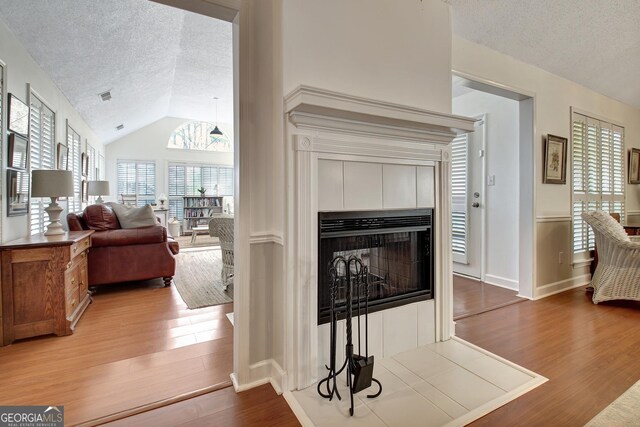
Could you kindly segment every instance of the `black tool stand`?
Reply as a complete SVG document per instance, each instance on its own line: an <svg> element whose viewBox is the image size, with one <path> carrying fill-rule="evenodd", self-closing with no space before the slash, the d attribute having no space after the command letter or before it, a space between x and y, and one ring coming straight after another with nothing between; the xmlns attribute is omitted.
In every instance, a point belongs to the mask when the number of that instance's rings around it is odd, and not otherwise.
<svg viewBox="0 0 640 427"><path fill-rule="evenodd" d="M348 386L350 394L350 416L354 413L353 395L371 386L374 381L379 387L378 393L367 395L368 399L378 397L382 391L382 385L377 379L373 378L374 356L368 356L368 302L369 298L368 275L368 269L358 257L352 256L346 259L340 255L332 260L329 266L330 288L330 361L329 366L325 365L328 371L327 377L320 381L317 388L319 394L323 397L332 400L335 394L340 401L341 399L337 386L337 377L346 369ZM345 348L345 360L340 369L336 371L336 350L337 322L339 313L345 310L347 340ZM364 339L365 355L354 354L352 335L353 296L355 290L357 316L358 352L361 353L360 318L361 308L364 298L364 311L365 333ZM341 290L346 291L345 307L338 310L336 306L336 301ZM323 384L326 384L326 393L322 392Z"/></svg>

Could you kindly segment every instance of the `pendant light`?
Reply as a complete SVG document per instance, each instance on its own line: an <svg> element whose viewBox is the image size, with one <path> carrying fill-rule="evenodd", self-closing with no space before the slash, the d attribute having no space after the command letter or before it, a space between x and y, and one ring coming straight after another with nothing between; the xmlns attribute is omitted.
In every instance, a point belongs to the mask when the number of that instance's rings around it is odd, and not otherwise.
<svg viewBox="0 0 640 427"><path fill-rule="evenodd" d="M222 131L218 128L217 124L218 114L218 97L214 97L214 98L216 102L216 124L214 128L210 133L211 136L221 136L223 135Z"/></svg>

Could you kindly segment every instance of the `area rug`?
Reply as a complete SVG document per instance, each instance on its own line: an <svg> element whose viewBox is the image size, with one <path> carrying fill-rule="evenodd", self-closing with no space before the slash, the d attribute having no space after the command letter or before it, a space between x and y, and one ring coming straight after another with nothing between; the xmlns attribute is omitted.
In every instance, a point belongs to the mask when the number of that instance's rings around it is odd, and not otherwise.
<svg viewBox="0 0 640 427"><path fill-rule="evenodd" d="M640 381L638 381L624 393L592 419L590 422L585 425L586 427L637 426L640 424L640 406L638 402L640 402Z"/></svg>
<svg viewBox="0 0 640 427"><path fill-rule="evenodd" d="M227 292L223 291L221 276L222 262L220 248L214 249L185 251L177 254L176 267L176 273L173 281L177 290L189 309L195 309L233 302L233 285L228 286Z"/></svg>

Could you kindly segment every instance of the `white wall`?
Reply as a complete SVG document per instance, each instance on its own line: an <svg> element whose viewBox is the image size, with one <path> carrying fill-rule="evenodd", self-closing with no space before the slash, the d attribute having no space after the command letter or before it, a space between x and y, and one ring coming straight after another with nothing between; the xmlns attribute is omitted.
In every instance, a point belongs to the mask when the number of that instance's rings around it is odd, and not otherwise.
<svg viewBox="0 0 640 427"><path fill-rule="evenodd" d="M439 0L411 1L373 0L283 0L284 94L289 93L302 84L358 96L443 112L450 112L451 101L450 58L451 38L449 6Z"/></svg>
<svg viewBox="0 0 640 427"><path fill-rule="evenodd" d="M518 165L519 161L519 103L513 100L474 90L453 99L453 114L474 117L486 114L486 137L485 146L486 176L495 175L495 186L488 186L486 182L481 187L485 193L486 236L485 273L487 282L517 288L518 279L519 189Z"/></svg>
<svg viewBox="0 0 640 427"><path fill-rule="evenodd" d="M543 136L549 133L570 138L570 108L574 107L597 116L606 118L625 127L625 140L627 148L640 146L640 110L595 92L575 83L482 46L454 36L452 53L453 69L466 75L507 86L534 95L535 100L534 117L534 153L536 238L534 298L586 283L588 279L588 267L571 264L570 240L571 232L571 185L542 184ZM627 185L627 210L632 212L640 210L640 193L635 186ZM564 258L559 262L559 253L564 254ZM568 171L571 171L569 158Z"/></svg>
<svg viewBox="0 0 640 427"><path fill-rule="evenodd" d="M85 139L96 151L96 155L104 152L104 147L82 118L48 76L43 71L9 30L4 22L0 18L0 59L6 66L6 80L7 92L14 94L24 102L28 103L27 83L56 114L56 132L55 139L56 145L60 142L66 144L66 118L70 125L81 135L83 151L86 151ZM6 217L6 196L5 191L6 169L6 133L2 132L2 183L0 187L3 217L2 222L2 241L5 242L28 235L28 215L15 217ZM6 114L3 110L3 126L6 126ZM64 211L63 217L67 215Z"/></svg>
<svg viewBox="0 0 640 427"><path fill-rule="evenodd" d="M156 197L161 193L168 195L168 163L173 162L183 162L191 164L212 164L233 166L233 153L211 152L166 148L171 135L176 128L185 123L190 121L189 119L166 117L129 134L124 137L106 145L106 177L110 182L111 193L109 197L102 197L106 200L115 201L119 200L119 194L117 194L117 160L151 160L156 162Z"/></svg>

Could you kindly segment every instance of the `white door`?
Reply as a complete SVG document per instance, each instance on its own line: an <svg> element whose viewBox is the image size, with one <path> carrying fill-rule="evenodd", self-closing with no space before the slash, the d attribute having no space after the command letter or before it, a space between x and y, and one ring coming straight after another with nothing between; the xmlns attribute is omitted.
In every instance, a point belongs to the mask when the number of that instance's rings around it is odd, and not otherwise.
<svg viewBox="0 0 640 427"><path fill-rule="evenodd" d="M453 267L454 272L476 278L482 279L483 251L483 242L484 192L485 188L484 177L484 118L477 121L473 133L457 137L452 143L452 229Z"/></svg>

